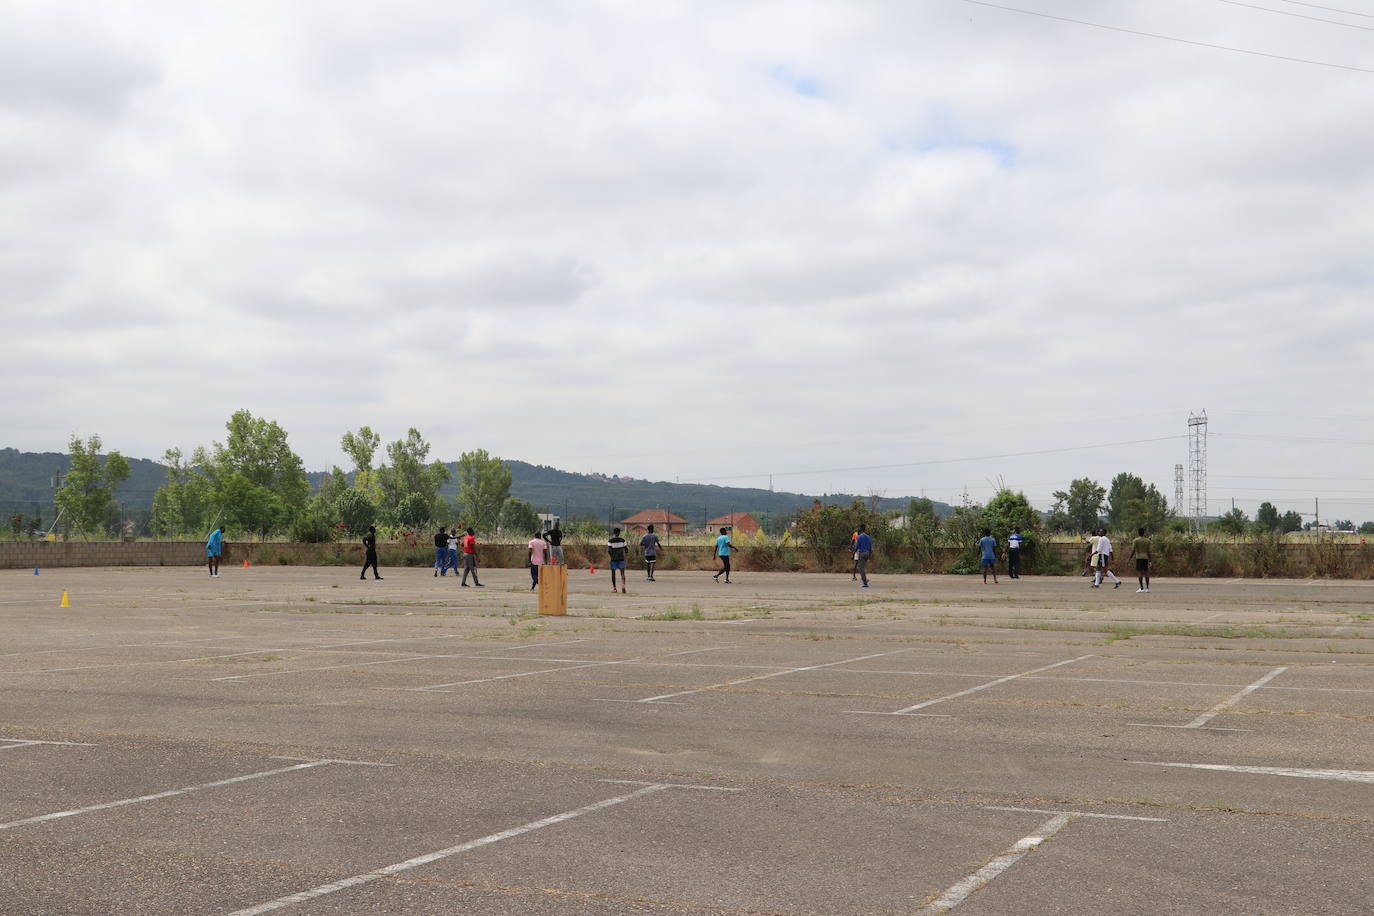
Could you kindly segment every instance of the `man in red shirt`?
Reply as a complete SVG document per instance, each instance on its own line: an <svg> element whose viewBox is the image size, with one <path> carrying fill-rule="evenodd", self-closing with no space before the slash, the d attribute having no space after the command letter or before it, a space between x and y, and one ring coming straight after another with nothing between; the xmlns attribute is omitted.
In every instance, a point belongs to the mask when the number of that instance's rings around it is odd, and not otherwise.
<svg viewBox="0 0 1374 916"><path fill-rule="evenodd" d="M472 575L474 584L478 587L483 587L477 577L476 566L477 557L476 552L476 542L474 529L469 527L461 541L463 570L461 585L468 588L467 577L470 571Z"/></svg>

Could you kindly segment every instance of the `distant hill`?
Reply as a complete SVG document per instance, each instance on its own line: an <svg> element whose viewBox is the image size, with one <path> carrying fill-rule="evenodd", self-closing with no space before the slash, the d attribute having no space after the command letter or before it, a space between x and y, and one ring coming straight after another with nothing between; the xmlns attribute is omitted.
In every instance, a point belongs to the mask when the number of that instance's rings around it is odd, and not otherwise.
<svg viewBox="0 0 1374 916"><path fill-rule="evenodd" d="M512 471L512 495L531 503L539 512L549 512L569 518L585 516L614 521L645 509L667 509L687 519L691 526L703 525L706 520L733 512L748 512L758 516L788 514L811 505L817 497L824 502L845 504L861 496L831 493L821 497L806 494L700 484L654 481L610 475L576 473L516 460L505 461ZM35 515L50 519L53 513L52 475L58 471L65 473L69 465L68 455L56 453L28 453L6 448L0 449L0 513ZM150 511L154 495L166 480L166 469L156 461L129 457L131 474L115 493L122 508L132 516ZM440 491L448 500L457 497L456 463L450 463L451 480ZM882 509L904 508L911 496L881 499ZM324 475L318 471L307 475L313 488L318 488ZM938 513L949 514L952 510L947 504L935 503Z"/></svg>

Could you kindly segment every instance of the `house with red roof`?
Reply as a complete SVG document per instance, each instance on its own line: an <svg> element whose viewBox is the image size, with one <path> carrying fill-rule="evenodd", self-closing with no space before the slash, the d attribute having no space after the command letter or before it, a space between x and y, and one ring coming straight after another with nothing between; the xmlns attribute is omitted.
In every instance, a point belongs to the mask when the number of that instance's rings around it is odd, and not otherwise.
<svg viewBox="0 0 1374 916"><path fill-rule="evenodd" d="M732 513L707 521L707 531L714 531L722 527L728 527L741 534L754 534L762 528L760 524L750 513Z"/></svg>
<svg viewBox="0 0 1374 916"><path fill-rule="evenodd" d="M686 519L668 511L659 509L642 511L622 520L618 523L622 530L628 532L642 532L646 530L648 525L653 524L658 534L682 534L686 532L688 523Z"/></svg>

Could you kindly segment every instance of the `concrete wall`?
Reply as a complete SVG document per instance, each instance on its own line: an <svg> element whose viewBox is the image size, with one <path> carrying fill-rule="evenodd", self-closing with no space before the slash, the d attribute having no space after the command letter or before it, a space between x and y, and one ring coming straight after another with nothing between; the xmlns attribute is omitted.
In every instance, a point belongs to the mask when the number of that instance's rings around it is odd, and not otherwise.
<svg viewBox="0 0 1374 916"><path fill-rule="evenodd" d="M154 566L182 566L203 564L205 560L204 544L196 542L174 542L140 541L130 542L37 541L33 542L0 542L0 568Z"/></svg>

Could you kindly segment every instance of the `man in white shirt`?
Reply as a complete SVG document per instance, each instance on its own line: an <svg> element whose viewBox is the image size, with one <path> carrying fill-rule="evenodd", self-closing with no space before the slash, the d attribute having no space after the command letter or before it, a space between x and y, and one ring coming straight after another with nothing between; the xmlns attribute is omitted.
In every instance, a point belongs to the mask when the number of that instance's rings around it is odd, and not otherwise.
<svg viewBox="0 0 1374 916"><path fill-rule="evenodd" d="M1110 569L1113 548L1105 529L1100 529L1097 543L1094 579L1091 587L1096 588L1100 586L1104 574L1114 581L1114 588L1120 588L1121 579Z"/></svg>

